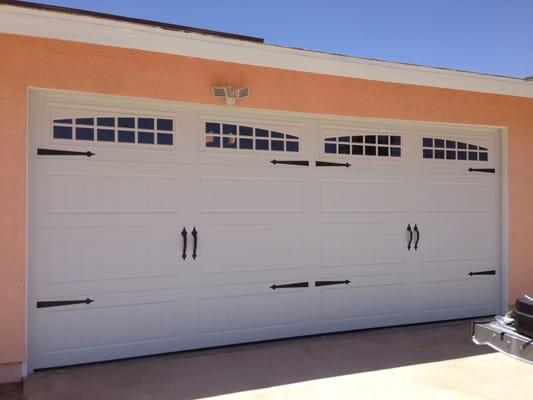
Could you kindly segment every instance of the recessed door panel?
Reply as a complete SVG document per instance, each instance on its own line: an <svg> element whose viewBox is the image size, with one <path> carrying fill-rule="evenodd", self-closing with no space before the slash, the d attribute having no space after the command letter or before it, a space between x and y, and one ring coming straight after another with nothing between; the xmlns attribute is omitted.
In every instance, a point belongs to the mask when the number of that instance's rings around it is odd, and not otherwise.
<svg viewBox="0 0 533 400"><path fill-rule="evenodd" d="M440 182L431 182L420 184L418 187L417 197L420 202L420 211L423 213L486 213L493 212L495 204L492 197L493 191L493 187L490 183L484 182L472 182L465 178L462 182L458 182L456 177L456 181Z"/></svg>
<svg viewBox="0 0 533 400"><path fill-rule="evenodd" d="M286 270L303 270L313 261L308 251L309 241L309 236L304 227L300 225L231 225L205 225L199 226L198 265L202 275L238 272L248 274L259 271L268 271L282 273Z"/></svg>
<svg viewBox="0 0 533 400"><path fill-rule="evenodd" d="M269 178L248 178L227 176L214 178L202 177L201 194L201 213L208 213L286 213L303 212L303 182L297 179Z"/></svg>
<svg viewBox="0 0 533 400"><path fill-rule="evenodd" d="M465 271L444 272L427 272L419 276L419 302L422 318L438 319L457 318L479 315L488 315L495 312L498 287L498 275L470 275Z"/></svg>
<svg viewBox="0 0 533 400"><path fill-rule="evenodd" d="M47 211L51 214L119 214L160 213L173 214L179 212L180 202L177 189L183 184L175 176L171 175L118 174L78 173L50 173L47 177L48 194L47 199Z"/></svg>
<svg viewBox="0 0 533 400"><path fill-rule="evenodd" d="M281 288L273 289L272 284L288 284L292 282L281 278L278 282L266 281L240 285L230 285L215 287L206 286L198 296L198 343L204 346L226 344L277 338L287 336L301 335L310 332L309 320L310 308L310 287ZM299 281L304 282L303 278Z"/></svg>
<svg viewBox="0 0 533 400"><path fill-rule="evenodd" d="M358 320L367 318L384 317L401 314L405 311L405 289L403 283L390 283L380 282L373 285L369 283L362 285L359 281L353 285L349 284L342 287L321 289L321 313L323 321L352 320Z"/></svg>
<svg viewBox="0 0 533 400"><path fill-rule="evenodd" d="M351 275L347 273L334 275L324 275L318 280L319 286L314 285L315 297L318 303L317 316L317 324L324 333L328 331L361 329L378 325L382 326L394 324L408 323L412 317L410 313L410 295L409 275L378 275L372 276L362 275Z"/></svg>
<svg viewBox="0 0 533 400"><path fill-rule="evenodd" d="M321 213L403 213L407 204L409 194L405 189L405 182L397 180L353 180L333 181L320 181Z"/></svg>
<svg viewBox="0 0 533 400"><path fill-rule="evenodd" d="M467 221L457 222L423 221L418 228L419 232L418 249L418 262L425 263L454 260L457 262L464 260L483 259L489 264L494 263L494 244L496 240L494 229L494 221L489 220L487 221Z"/></svg>
<svg viewBox="0 0 533 400"><path fill-rule="evenodd" d="M156 292L128 292L109 295L91 292L79 293L81 297L91 296L94 303L38 309L36 324L31 334L33 343L40 349L35 362L38 366L75 364L175 350L179 345L180 339L184 342L186 338L185 330L181 326L180 317L183 313L183 302L178 292L170 289Z"/></svg>
<svg viewBox="0 0 533 400"><path fill-rule="evenodd" d="M177 279L181 271L179 265L182 261L180 257L181 239L178 229L167 227L90 227L70 226L61 228L35 229L34 234L40 239L36 246L42 256L34 261L38 269L38 279L36 286L39 296L52 295L57 288L61 288L63 293L74 294L79 290L105 292L114 292L118 284L127 289L152 287L155 280L166 286L165 279Z"/></svg>
<svg viewBox="0 0 533 400"><path fill-rule="evenodd" d="M318 226L320 247L320 267L324 269L347 268L354 272L359 271L367 273L373 270L380 273L388 270L397 272L404 269L408 261L409 252L407 248L408 240L406 233L407 222L398 224L378 223L323 224Z"/></svg>

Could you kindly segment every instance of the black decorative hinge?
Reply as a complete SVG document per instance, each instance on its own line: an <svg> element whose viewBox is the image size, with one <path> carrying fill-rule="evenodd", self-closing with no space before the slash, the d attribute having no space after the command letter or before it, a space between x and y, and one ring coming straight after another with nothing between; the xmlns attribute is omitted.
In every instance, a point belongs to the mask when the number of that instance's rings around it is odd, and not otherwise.
<svg viewBox="0 0 533 400"><path fill-rule="evenodd" d="M271 289L286 288L292 288L309 287L309 282L297 282L299 283L294 283L278 285L274 284L271 286L270 287Z"/></svg>
<svg viewBox="0 0 533 400"><path fill-rule="evenodd" d="M496 172L494 168L469 168L468 171L471 172L479 172L490 173L494 173Z"/></svg>
<svg viewBox="0 0 533 400"><path fill-rule="evenodd" d="M48 156L83 156L90 157L94 155L96 154L90 151L83 152L79 151L72 151L64 150L50 149L38 148L37 151L37 155Z"/></svg>
<svg viewBox="0 0 533 400"><path fill-rule="evenodd" d="M275 165L277 164L292 165L305 166L309 166L309 161L305 160L287 160L285 161L281 160L277 160L275 159L271 161L270 162Z"/></svg>
<svg viewBox="0 0 533 400"><path fill-rule="evenodd" d="M472 276L477 275L496 275L496 271L494 270L486 270L488 271L471 272L470 271L468 275Z"/></svg>
<svg viewBox="0 0 533 400"><path fill-rule="evenodd" d="M342 281L315 281L315 285L316 287L332 285L345 284L347 285L352 282L349 280L344 280Z"/></svg>
<svg viewBox="0 0 533 400"><path fill-rule="evenodd" d="M316 161L315 164L318 167L344 167L348 168L351 167L351 164L347 163L327 162L323 161Z"/></svg>
<svg viewBox="0 0 533 400"><path fill-rule="evenodd" d="M87 305L93 302L94 302L94 300L87 298L83 300L74 300L52 301L39 301L36 303L36 307L39 308L43 308L54 307L70 305L81 304L87 304Z"/></svg>

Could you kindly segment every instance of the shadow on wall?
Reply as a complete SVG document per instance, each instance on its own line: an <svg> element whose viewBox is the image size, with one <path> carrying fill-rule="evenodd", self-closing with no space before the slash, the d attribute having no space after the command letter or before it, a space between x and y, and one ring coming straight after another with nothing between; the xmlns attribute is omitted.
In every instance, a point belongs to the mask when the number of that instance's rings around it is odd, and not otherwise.
<svg viewBox="0 0 533 400"><path fill-rule="evenodd" d="M352 332L235 346L162 355L37 372L28 378L25 385L25 399L31 400L52 399L146 399L194 399L318 379L403 366L448 360L483 354L491 352L486 346L476 346L470 340L470 321L463 320L434 324L430 324Z"/></svg>

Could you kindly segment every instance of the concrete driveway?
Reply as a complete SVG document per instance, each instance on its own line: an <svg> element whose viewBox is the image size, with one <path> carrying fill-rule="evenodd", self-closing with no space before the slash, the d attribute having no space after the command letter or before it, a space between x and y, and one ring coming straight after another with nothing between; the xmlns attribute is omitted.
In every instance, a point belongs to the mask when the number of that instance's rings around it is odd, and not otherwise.
<svg viewBox="0 0 533 400"><path fill-rule="evenodd" d="M533 390L533 366L512 359L473 344L470 340L470 320L441 323L344 333L179 353L38 372L26 379L24 393L26 400L97 399L101 400L194 399L215 397L221 399L395 399L529 399Z"/></svg>

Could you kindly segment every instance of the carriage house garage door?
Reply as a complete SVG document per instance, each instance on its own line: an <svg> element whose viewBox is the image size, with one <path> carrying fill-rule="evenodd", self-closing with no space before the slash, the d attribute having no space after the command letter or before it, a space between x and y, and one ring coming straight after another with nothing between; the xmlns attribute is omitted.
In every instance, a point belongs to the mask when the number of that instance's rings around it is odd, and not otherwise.
<svg viewBox="0 0 533 400"><path fill-rule="evenodd" d="M496 129L393 122L375 122L148 101L42 91L30 93L29 162L29 360L31 369L65 365L283 337L484 315L497 312L500 302L500 210L499 137Z"/></svg>

